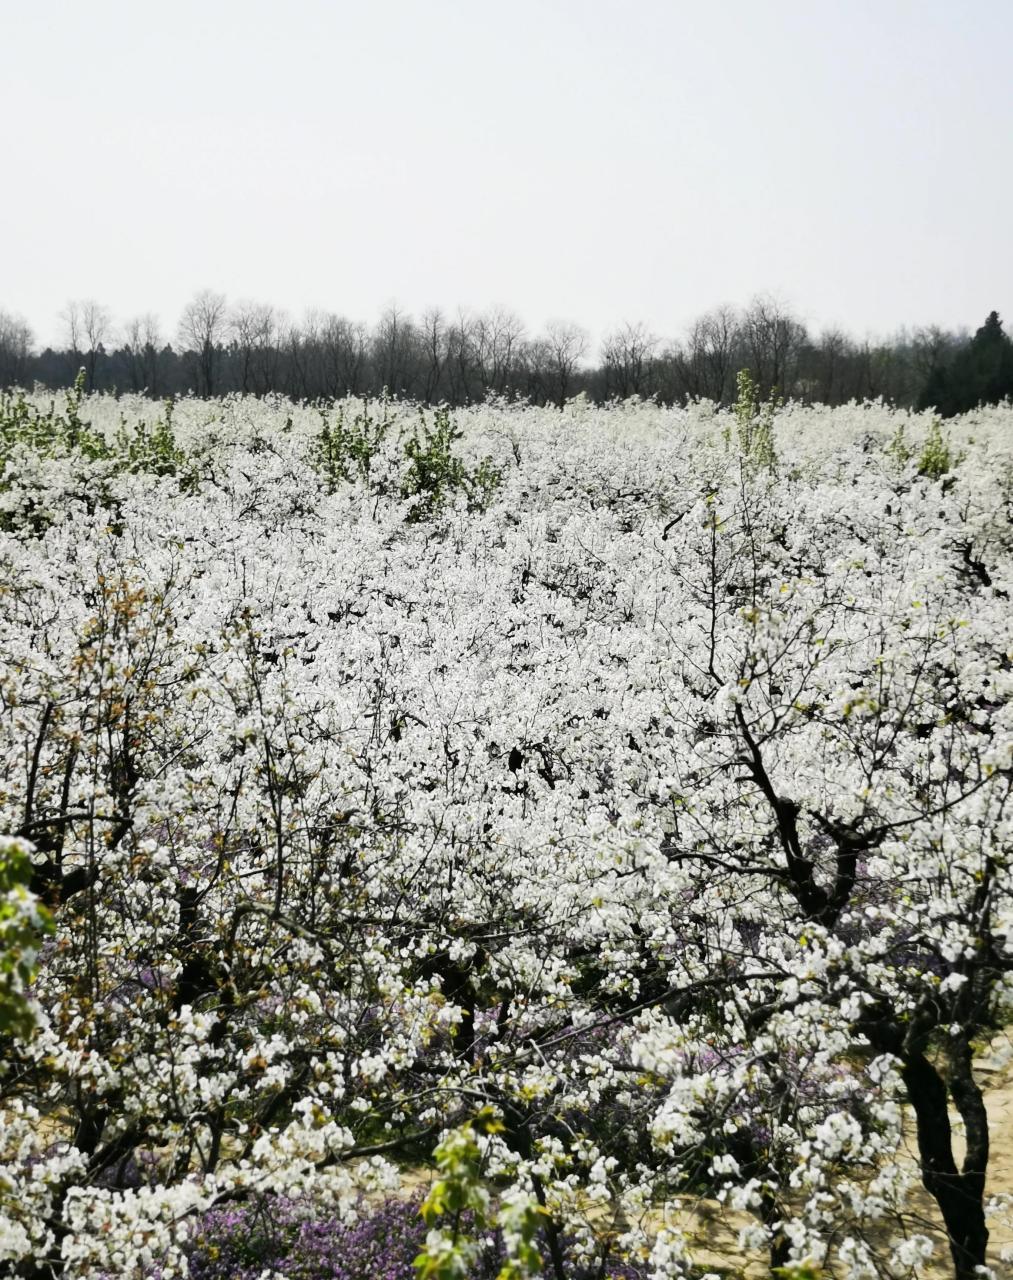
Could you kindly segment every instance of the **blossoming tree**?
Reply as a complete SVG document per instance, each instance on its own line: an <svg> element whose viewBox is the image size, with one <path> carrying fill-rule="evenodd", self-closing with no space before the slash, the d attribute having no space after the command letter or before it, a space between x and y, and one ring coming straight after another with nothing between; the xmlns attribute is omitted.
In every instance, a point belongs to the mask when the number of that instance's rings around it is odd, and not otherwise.
<svg viewBox="0 0 1013 1280"><path fill-rule="evenodd" d="M740 402L736 415L642 404L545 412L492 402L450 421L406 405L309 407L242 399L150 407L78 397L62 417L29 398L5 403L0 508L0 827L32 846L32 889L56 920L33 989L41 1025L7 1034L0 1088L0 1259L26 1278L180 1271L197 1222L216 1206L272 1199L349 1218L397 1189L401 1169L467 1147L474 1203L502 1207L517 1270L565 1277L578 1259L615 1260L657 1278L698 1275L692 1229L676 1206L706 1196L741 1214L740 1246L784 1267L851 1277L917 1275L935 1248L911 1198L917 1179L932 1197L958 1280L987 1264L988 1127L973 1052L1010 1014L1013 900L1009 867L1013 662L1010 412L1002 408L956 424L952 447L924 421L871 405L823 412ZM474 1256L432 1203L426 1275ZM913 1113L919 1159L904 1161L902 1124ZM967 1139L958 1157L949 1103Z"/></svg>

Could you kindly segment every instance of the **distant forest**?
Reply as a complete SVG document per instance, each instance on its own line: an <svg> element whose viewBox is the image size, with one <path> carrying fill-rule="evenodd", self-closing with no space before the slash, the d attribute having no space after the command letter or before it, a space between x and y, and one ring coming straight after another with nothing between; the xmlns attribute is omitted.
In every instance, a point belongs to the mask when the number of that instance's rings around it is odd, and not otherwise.
<svg viewBox="0 0 1013 1280"><path fill-rule="evenodd" d="M391 393L455 405L478 401L490 394L526 398L537 404L561 404L580 392L597 401L638 396L676 404L699 396L724 403L734 398L736 372L747 367L764 395L831 404L880 398L902 407L933 408L947 416L1013 396L1013 346L994 310L972 336L929 327L881 341L857 340L835 328L811 335L804 323L771 298L759 297L746 308L719 307L698 318L681 340L664 340L642 324L625 324L608 335L592 359L587 333L575 323L554 323L533 335L509 309L451 315L433 308L416 318L391 305L372 326L329 313L315 313L294 324L272 305L247 302L230 304L222 294L203 290L188 303L171 338L150 314L116 326L108 309L93 301L71 301L61 316L65 341L60 349L39 349L26 322L0 309L0 387L69 387L83 368L88 390L143 393L153 397L276 393L298 399Z"/></svg>

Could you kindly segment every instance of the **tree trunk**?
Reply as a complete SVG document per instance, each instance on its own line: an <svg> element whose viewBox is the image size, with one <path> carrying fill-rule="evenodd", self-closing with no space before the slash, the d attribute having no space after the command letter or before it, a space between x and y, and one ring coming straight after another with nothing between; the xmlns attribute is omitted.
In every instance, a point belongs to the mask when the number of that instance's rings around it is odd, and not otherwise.
<svg viewBox="0 0 1013 1280"><path fill-rule="evenodd" d="M902 1075L916 1116L918 1145L923 1185L939 1206L948 1235L956 1280L975 1280L977 1267L984 1266L988 1235L984 1213L984 1172L988 1149L987 1120L979 1091L970 1075L969 1050L954 1054L956 1068L951 1084L954 1100L968 1127L968 1154L962 1170L958 1170L952 1152L952 1134L947 1105L947 1088L938 1072L922 1053L905 1054L902 1060Z"/></svg>

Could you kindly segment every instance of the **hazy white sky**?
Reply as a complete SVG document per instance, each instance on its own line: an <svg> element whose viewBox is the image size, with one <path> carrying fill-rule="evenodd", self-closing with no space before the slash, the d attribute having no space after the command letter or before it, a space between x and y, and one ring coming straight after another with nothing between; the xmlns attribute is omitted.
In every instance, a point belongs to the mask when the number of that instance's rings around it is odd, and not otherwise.
<svg viewBox="0 0 1013 1280"><path fill-rule="evenodd" d="M358 0L62 0L0 0L0 118L5 122L0 210L0 308L25 315L43 343L61 336L57 315L69 298L98 298L120 318L152 309L170 335L185 300L203 286L281 305L296 317L313 305L371 321L393 299L407 308L508 305L535 328L551 317L576 319L598 336L616 322L642 320L664 335L676 335L702 309L772 290L814 326L835 322L859 334L927 322L976 327L990 308L1013 308L1013 0Z"/></svg>

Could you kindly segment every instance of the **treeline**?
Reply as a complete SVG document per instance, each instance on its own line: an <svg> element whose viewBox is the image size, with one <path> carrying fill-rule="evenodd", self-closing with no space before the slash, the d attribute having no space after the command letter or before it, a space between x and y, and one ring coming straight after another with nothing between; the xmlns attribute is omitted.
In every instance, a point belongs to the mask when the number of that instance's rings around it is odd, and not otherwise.
<svg viewBox="0 0 1013 1280"><path fill-rule="evenodd" d="M88 389L164 396L278 393L299 399L380 393L384 389L432 403L464 404L496 394L526 398L537 404L559 404L581 392L598 401L637 395L673 404L701 396L725 403L734 398L736 371L747 367L762 395L833 404L880 397L901 407L935 407L946 416L1013 395L1013 347L994 311L972 337L929 327L881 341L857 340L832 327L815 335L785 307L764 296L744 308L719 307L696 319L683 340L665 341L642 324L626 324L611 332L591 359L588 334L577 324L557 322L532 335L509 309L450 315L434 307L416 318L391 305L373 326L330 313L312 313L296 324L272 305L241 301L231 306L223 295L204 290L188 303L170 340L150 314L116 327L108 310L94 301L70 302L62 315L65 337L62 349L38 349L28 325L17 317L0 310L0 386L68 387L83 367Z"/></svg>

